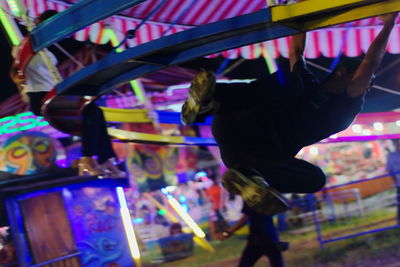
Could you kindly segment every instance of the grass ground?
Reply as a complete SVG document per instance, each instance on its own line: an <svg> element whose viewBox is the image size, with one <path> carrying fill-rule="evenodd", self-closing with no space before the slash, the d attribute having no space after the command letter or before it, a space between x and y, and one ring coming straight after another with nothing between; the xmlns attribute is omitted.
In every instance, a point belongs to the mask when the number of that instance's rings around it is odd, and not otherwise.
<svg viewBox="0 0 400 267"><path fill-rule="evenodd" d="M355 267L359 266L374 267L400 267L400 228L360 236L325 244L324 248L320 249L316 233L311 227L311 231L306 232L302 232L298 230L281 234L281 240L290 241L290 249L284 253L285 262L287 267ZM216 252L210 253L196 246L194 251L194 255L185 259L168 263L151 263L149 255L144 258L144 267L154 266L177 267L199 266L206 267L230 267L236 266L242 250L246 242L246 237L245 233L241 235L235 235L223 242L215 241L211 241L212 246L215 248ZM365 231L395 224L394 223L392 212L378 211L364 218L356 218L351 220L339 221L333 224L326 222L321 226L324 234L323 238L326 239L358 232L362 229ZM268 266L264 258L257 263L256 267Z"/></svg>

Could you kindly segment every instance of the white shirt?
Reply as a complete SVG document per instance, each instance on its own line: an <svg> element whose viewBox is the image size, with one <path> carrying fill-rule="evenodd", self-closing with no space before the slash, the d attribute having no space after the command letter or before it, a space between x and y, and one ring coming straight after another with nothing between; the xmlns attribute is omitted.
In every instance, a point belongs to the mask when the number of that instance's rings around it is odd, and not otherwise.
<svg viewBox="0 0 400 267"><path fill-rule="evenodd" d="M26 92L47 92L52 90L56 84L50 72L39 53L37 53L31 60L27 66L25 71L25 75L27 87L26 88ZM50 59L52 64L56 67L57 61L56 56L46 49L44 51Z"/></svg>

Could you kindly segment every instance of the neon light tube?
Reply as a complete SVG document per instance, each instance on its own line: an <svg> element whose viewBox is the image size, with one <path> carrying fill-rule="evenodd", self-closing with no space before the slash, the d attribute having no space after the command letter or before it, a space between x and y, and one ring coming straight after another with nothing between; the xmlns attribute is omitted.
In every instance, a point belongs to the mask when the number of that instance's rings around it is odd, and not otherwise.
<svg viewBox="0 0 400 267"><path fill-rule="evenodd" d="M123 189L122 187L117 187L116 190L120 206L121 217L122 217L124 227L128 241L129 247L132 256L135 260L139 267L140 265L140 254L139 247L137 242L130 215L126 200Z"/></svg>
<svg viewBox="0 0 400 267"><path fill-rule="evenodd" d="M131 87L132 87L135 94L139 101L144 103L146 99L145 98L143 91L137 80L131 80L130 83ZM119 45L119 41L114 29L110 28L112 29L105 29L105 31L109 31L110 36L110 40L113 46L115 47ZM121 45L121 47L116 48L116 52L121 52L124 50Z"/></svg>
<svg viewBox="0 0 400 267"><path fill-rule="evenodd" d="M171 195L167 195L168 202L181 217L192 230L196 236L200 237L201 238L205 238L205 234L202 230L194 221L191 217L184 209L175 198Z"/></svg>
<svg viewBox="0 0 400 267"><path fill-rule="evenodd" d="M268 69L270 74L276 72L278 69L276 65L276 64L275 60L271 57L267 49L262 49L262 54L266 62L267 66Z"/></svg>
<svg viewBox="0 0 400 267"><path fill-rule="evenodd" d="M18 45L22 39L22 36L19 31L18 32L14 23L11 19L8 14L3 11L4 7L1 3L0 5L0 20L4 29L12 44L14 46Z"/></svg>

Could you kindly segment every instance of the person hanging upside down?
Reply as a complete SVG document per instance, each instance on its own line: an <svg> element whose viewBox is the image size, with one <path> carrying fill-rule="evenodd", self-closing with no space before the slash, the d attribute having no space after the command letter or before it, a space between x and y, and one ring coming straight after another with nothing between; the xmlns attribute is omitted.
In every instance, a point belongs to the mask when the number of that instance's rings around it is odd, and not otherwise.
<svg viewBox="0 0 400 267"><path fill-rule="evenodd" d="M82 125L81 134L82 146L81 151L83 157L79 159L78 166L80 175L96 175L114 177L125 177L126 173L118 169L116 162L116 156L112 147L111 141L107 131L107 127L103 113L101 109L93 102L84 107L82 114ZM40 116L41 112L42 103L47 93L53 89L56 84L49 70L39 54L35 54L27 66L24 74L25 78L20 74L15 62L11 68L10 73L11 78L18 86L22 95L29 103L30 109L35 115ZM47 10L34 20L38 24L58 13L54 10ZM43 50L54 66L57 64L57 59L48 49ZM99 157L96 160L95 156Z"/></svg>
<svg viewBox="0 0 400 267"><path fill-rule="evenodd" d="M219 146L223 162L229 168L222 178L222 184L231 193L240 194L246 204L257 212L271 215L286 211L289 205L281 193L312 193L321 189L326 184L326 177L320 168L306 161L294 157L304 147L315 143L347 128L361 110L365 94L370 86L373 74L377 69L384 55L390 34L395 24L397 13L379 16L384 23L382 29L369 48L361 62L349 61L339 63L328 78L322 84L307 67L303 57L306 37L304 33L292 36L289 57L290 71L279 71L263 78L249 83L223 84L216 83L215 74L209 71L203 71L194 77L189 92L189 96L182 108L181 117L184 124L188 125L201 120L213 113L212 131L215 139Z"/></svg>

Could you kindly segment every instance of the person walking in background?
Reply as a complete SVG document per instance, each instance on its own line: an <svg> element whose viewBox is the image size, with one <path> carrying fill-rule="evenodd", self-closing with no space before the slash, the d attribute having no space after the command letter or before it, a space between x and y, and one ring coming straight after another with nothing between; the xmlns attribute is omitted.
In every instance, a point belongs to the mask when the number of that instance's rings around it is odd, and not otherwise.
<svg viewBox="0 0 400 267"><path fill-rule="evenodd" d="M386 168L386 169L392 177L396 188L396 192L397 212L397 223L400 224L400 139L393 139L392 142L394 147L394 151L388 153L387 157Z"/></svg>
<svg viewBox="0 0 400 267"><path fill-rule="evenodd" d="M239 267L251 267L263 256L267 256L272 267L284 267L284 262L282 252L288 249L288 242L279 242L279 237L273 221L273 217L268 215L261 214L256 212L244 204L242 211L243 215L236 223L220 234L220 240L224 240L230 237L235 232L248 223L249 223L249 232L246 245L240 258Z"/></svg>

